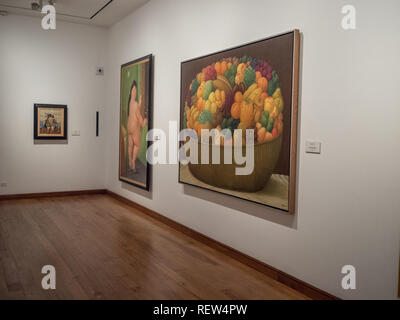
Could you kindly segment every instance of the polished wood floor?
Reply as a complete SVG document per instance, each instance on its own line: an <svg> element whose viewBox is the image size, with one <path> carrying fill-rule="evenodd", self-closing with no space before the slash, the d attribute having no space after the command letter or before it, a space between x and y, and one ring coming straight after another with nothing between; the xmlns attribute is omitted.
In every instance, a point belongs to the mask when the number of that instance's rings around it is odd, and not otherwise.
<svg viewBox="0 0 400 320"><path fill-rule="evenodd" d="M290 288L227 256L163 224L141 212L107 195L78 196L0 201L0 299L305 299L306 297ZM44 265L53 265L56 269L56 290L43 290L41 286L42 277L41 270Z"/></svg>

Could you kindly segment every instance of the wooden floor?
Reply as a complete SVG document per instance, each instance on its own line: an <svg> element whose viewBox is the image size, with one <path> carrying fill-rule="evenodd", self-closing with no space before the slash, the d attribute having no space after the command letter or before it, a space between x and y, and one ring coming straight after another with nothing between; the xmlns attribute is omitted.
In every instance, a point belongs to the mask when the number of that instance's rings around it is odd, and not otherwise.
<svg viewBox="0 0 400 320"><path fill-rule="evenodd" d="M106 195L79 196L0 201L0 299L307 299L303 295L219 252ZM42 277L41 270L44 265L55 265L57 278L56 290L43 290L41 286Z"/></svg>

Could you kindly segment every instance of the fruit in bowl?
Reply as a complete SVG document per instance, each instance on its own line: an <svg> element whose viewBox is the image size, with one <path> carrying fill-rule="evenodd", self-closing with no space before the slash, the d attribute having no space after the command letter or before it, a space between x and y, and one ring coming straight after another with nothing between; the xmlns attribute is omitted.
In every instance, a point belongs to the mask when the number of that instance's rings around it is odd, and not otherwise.
<svg viewBox="0 0 400 320"><path fill-rule="evenodd" d="M267 61L246 56L241 57L230 57L222 59L204 68L195 77L189 86L184 111L184 127L195 131L201 137L203 129L216 129L221 139L217 139L215 145L210 145L210 164L189 164L190 170L195 177L202 181L214 186L236 190L254 192L263 189L270 178L279 158L282 142L282 134L284 127L283 117L284 103L277 73ZM225 143L242 149L245 154L246 130L254 130L254 149L255 163L253 173L247 176L237 176L234 169L240 166L233 160L232 164L211 164L211 152L220 152ZM231 133L230 137L224 138L225 129L229 129ZM241 130L243 139L236 139L239 130ZM199 161L201 158L201 153L199 148Z"/></svg>

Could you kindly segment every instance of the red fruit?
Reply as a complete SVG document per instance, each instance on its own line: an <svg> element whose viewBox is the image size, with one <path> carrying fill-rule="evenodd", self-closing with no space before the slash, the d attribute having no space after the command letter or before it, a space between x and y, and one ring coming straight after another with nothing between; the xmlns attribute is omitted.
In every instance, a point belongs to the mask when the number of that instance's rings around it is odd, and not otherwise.
<svg viewBox="0 0 400 320"><path fill-rule="evenodd" d="M207 67L206 67L204 71L205 77L205 81L214 80L217 78L217 73L215 67L211 65Z"/></svg>
<svg viewBox="0 0 400 320"><path fill-rule="evenodd" d="M234 103L234 97L233 93L227 93L226 95L225 102L222 108L224 116L229 117L230 117L232 104Z"/></svg>
<svg viewBox="0 0 400 320"><path fill-rule="evenodd" d="M278 132L276 128L273 128L272 133L271 131L273 138L276 138L278 136Z"/></svg>

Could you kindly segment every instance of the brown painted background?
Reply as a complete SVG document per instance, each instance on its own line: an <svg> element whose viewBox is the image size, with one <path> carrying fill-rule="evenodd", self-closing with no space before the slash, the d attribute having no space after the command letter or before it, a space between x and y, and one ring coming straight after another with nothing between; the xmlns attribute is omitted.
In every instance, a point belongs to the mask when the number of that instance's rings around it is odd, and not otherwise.
<svg viewBox="0 0 400 320"><path fill-rule="evenodd" d="M201 72L203 68L224 58L233 57L241 57L245 55L255 58L267 61L277 73L280 79L279 83L284 101L284 108L283 115L284 119L283 140L282 151L274 173L289 175L290 157L291 116L292 96L293 60L293 48L294 32L286 34L239 47L214 54L195 59L182 63L181 70L181 130L183 127L184 103L190 85L197 73Z"/></svg>

